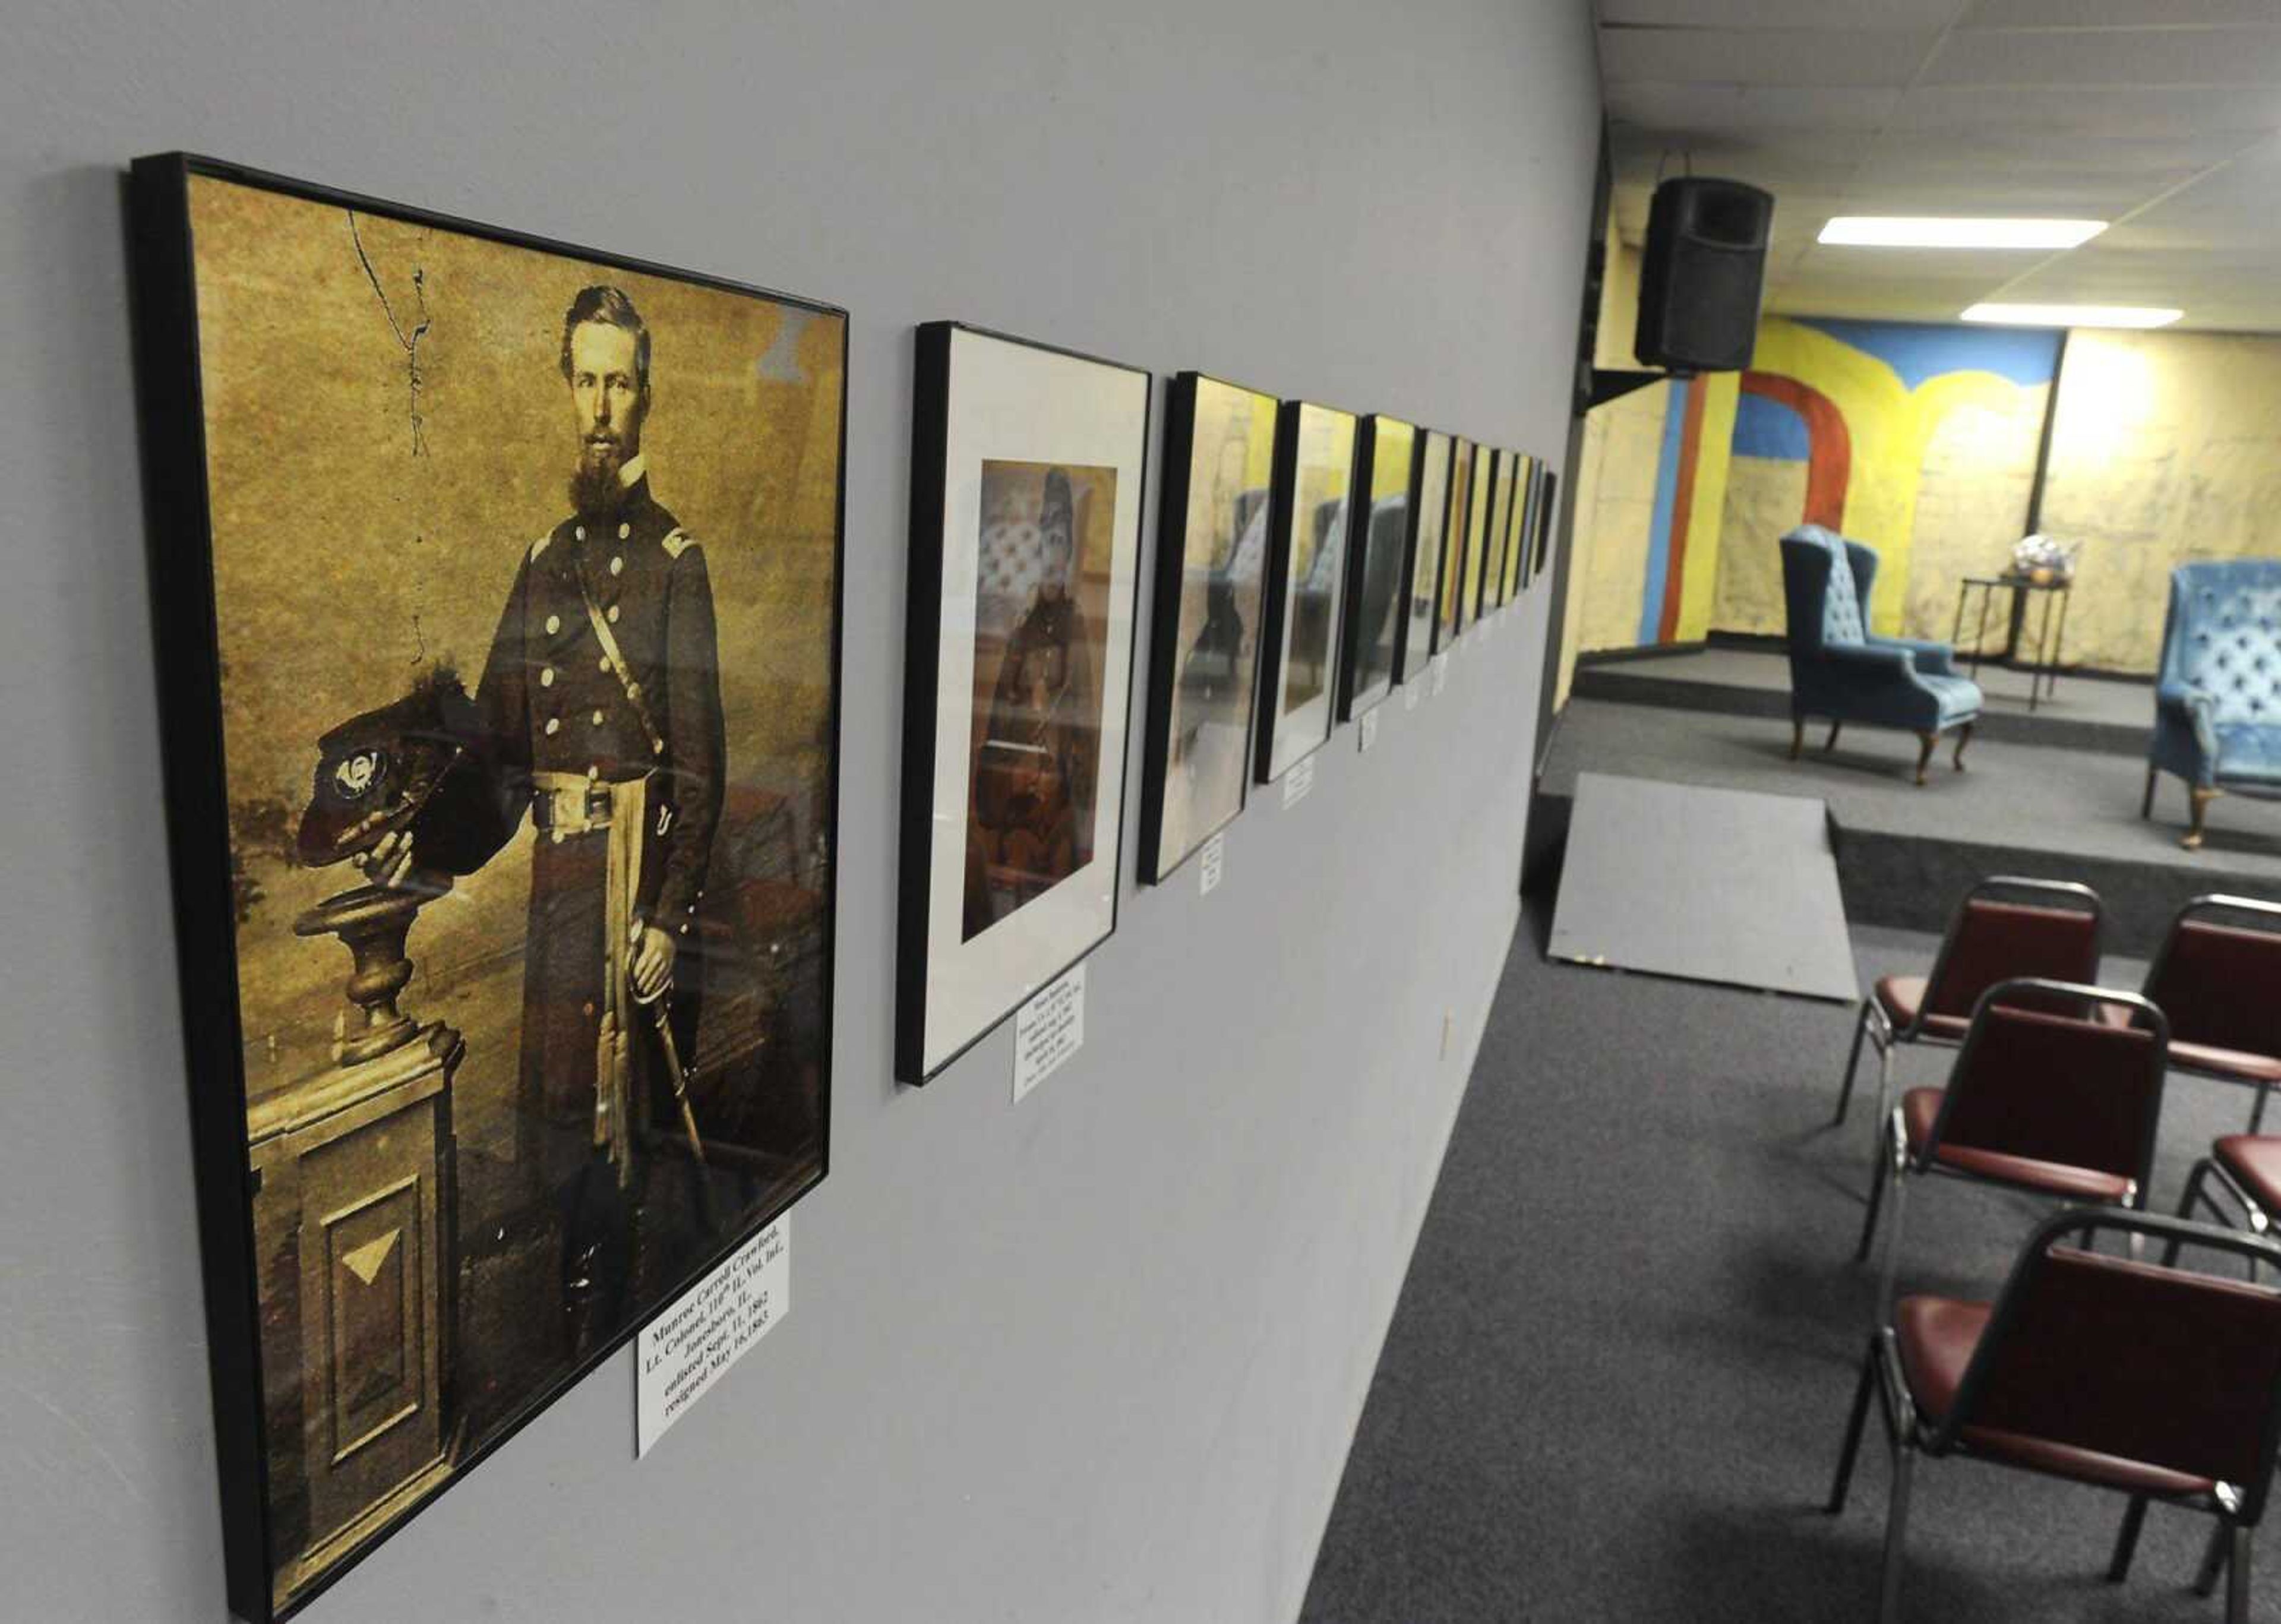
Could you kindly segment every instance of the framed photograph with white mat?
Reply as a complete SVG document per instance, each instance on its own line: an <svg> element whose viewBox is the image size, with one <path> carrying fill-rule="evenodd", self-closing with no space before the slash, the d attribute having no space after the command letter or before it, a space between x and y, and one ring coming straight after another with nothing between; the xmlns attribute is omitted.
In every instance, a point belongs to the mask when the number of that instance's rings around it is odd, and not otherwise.
<svg viewBox="0 0 2281 1624"><path fill-rule="evenodd" d="M918 329L906 669L895 1072L906 1083L927 1083L1037 992L1114 932L1152 378L1148 372L952 322Z"/></svg>
<svg viewBox="0 0 2281 1624"><path fill-rule="evenodd" d="M1261 667L1262 691L1254 755L1256 781L1271 784L1328 739L1334 720L1334 684L1348 536L1348 501L1354 468L1357 419L1351 414L1304 402L1286 400L1281 407L1267 554L1268 568Z"/></svg>
<svg viewBox="0 0 2281 1624"><path fill-rule="evenodd" d="M1350 555L1347 568L1340 718L1353 721L1387 697L1394 685L1403 625L1409 543L1412 533L1418 434L1415 426L1388 415L1364 417L1358 429L1356 458L1357 499L1349 504Z"/></svg>
<svg viewBox="0 0 2281 1624"><path fill-rule="evenodd" d="M1429 429L1419 432L1413 473L1411 540L1405 618L1398 653L1396 682L1404 684L1422 677L1434 649L1437 599L1440 588L1453 447L1450 435Z"/></svg>
<svg viewBox="0 0 2281 1624"><path fill-rule="evenodd" d="M1168 385L1162 463L1137 868L1143 883L1160 884L1242 811L1250 773L1272 477L1280 403L1275 397L1196 373L1182 372Z"/></svg>

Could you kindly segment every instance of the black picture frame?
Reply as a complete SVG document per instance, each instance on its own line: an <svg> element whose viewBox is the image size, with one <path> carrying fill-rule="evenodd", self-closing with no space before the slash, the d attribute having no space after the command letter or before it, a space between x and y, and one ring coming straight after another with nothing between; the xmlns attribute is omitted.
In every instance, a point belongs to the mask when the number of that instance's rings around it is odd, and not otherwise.
<svg viewBox="0 0 2281 1624"><path fill-rule="evenodd" d="M1444 430L1419 427L1411 505L1412 518L1408 564L1405 569L1405 607L1396 659L1396 685L1404 685L1424 678L1434 651L1440 609L1441 576L1455 440Z"/></svg>
<svg viewBox="0 0 2281 1624"><path fill-rule="evenodd" d="M1464 580L1467 563L1470 511L1475 487L1473 470L1481 451L1478 444L1463 435L1453 438L1450 494L1444 516L1443 557L1439 605L1432 653L1438 655L1454 646L1463 632Z"/></svg>
<svg viewBox="0 0 2281 1624"><path fill-rule="evenodd" d="M1528 582L1529 545L1528 516L1540 461L1529 453L1516 452L1519 468L1510 511L1501 599L1508 606L1519 599Z"/></svg>
<svg viewBox="0 0 2281 1624"><path fill-rule="evenodd" d="M1533 553L1534 565L1531 574L1532 580L1545 568L1550 561L1558 513L1557 505L1558 472L1547 464L1540 463L1541 476L1538 492L1535 545Z"/></svg>
<svg viewBox="0 0 2281 1624"><path fill-rule="evenodd" d="M169 152L134 159L128 186L130 268L138 419L174 911L185 1042L228 1604L239 1618L268 1624L300 1612L638 1334L642 1328L823 1180L829 1170L842 633L844 619L847 312L837 305L350 192L192 153ZM823 852L816 926L820 934L818 1147L812 1172L752 1210L648 1300L478 1436L460 1437L441 1477L376 1501L352 1540L290 1585L275 1558L269 1411L264 1397L256 1203L263 1181L248 1164L249 1097L227 764L216 564L191 189L202 179L485 243L773 305L840 322L829 625L829 692L821 724L828 747L817 812ZM453 1280L445 1275L437 1340L452 1333ZM451 1162L439 1158L439 1201L453 1202Z"/></svg>
<svg viewBox="0 0 2281 1624"><path fill-rule="evenodd" d="M1258 672L1265 590L1264 553L1250 588L1249 651L1241 647L1245 587L1240 576L1245 535L1255 512L1264 529L1272 492L1273 444L1280 401L1272 395L1196 370L1179 372L1168 383L1160 463L1137 870L1142 884L1161 885L1242 813L1252 780L1251 754L1259 692ZM1220 592L1239 630L1237 650L1230 657L1226 692L1241 709L1241 720L1226 739L1237 754L1230 783L1235 804L1193 828L1184 814L1177 850L1165 848L1175 748L1175 713L1202 630L1186 620L1192 556L1199 540L1210 553L1213 537L1191 536L1190 514L1200 393L1208 388L1217 395L1244 398L1267 417L1269 478L1255 493L1239 487L1233 496L1226 561L1204 567L1206 596Z"/></svg>
<svg viewBox="0 0 2281 1624"><path fill-rule="evenodd" d="M1358 421L1351 413L1297 399L1286 399L1279 411L1258 666L1260 691L1252 754L1255 779L1262 785L1275 782L1326 743L1338 724L1336 697L1347 532L1329 526L1323 515L1334 501L1350 508L1355 474L1354 444ZM1345 440L1344 475L1334 499L1316 499L1300 490L1311 414L1318 414L1334 437ZM1299 637L1323 646L1311 678L1318 686L1294 708L1286 684L1286 657ZM1309 568L1297 579L1297 553L1302 525L1314 527ZM1316 696L1322 700L1319 730L1299 711L1312 708ZM1323 584L1319 570L1326 562L1337 579ZM1278 746L1287 739L1292 745L1278 761Z"/></svg>
<svg viewBox="0 0 2281 1624"><path fill-rule="evenodd" d="M1488 507L1482 546L1481 581L1479 594L1480 618L1486 619L1504 606L1502 590L1508 541L1512 495L1511 482L1517 466L1515 452L1501 447L1494 452L1488 494Z"/></svg>
<svg viewBox="0 0 2281 1624"><path fill-rule="evenodd" d="M1400 681L1402 638L1406 629L1409 568L1414 542L1419 460L1423 437L1414 425L1379 414L1360 418L1356 433L1342 607L1338 689L1338 721L1350 722L1384 700ZM1398 507L1375 494L1381 482L1377 466L1382 444L1399 438L1407 450L1395 453L1402 488ZM1386 617L1387 661L1384 671L1372 680L1363 655L1364 638L1374 615Z"/></svg>
<svg viewBox="0 0 2281 1624"><path fill-rule="evenodd" d="M932 321L916 328L899 871L894 1068L898 1081L921 1087L936 1079L1005 1022L1030 995L1087 957L1116 930L1133 680L1137 666L1137 613L1147 507L1147 465L1154 409L1154 375L1143 368L960 321ZM996 964L984 1013L950 1012L932 1002L944 916L934 903L939 872L935 798L945 755L943 669L947 525L957 520L950 503L958 349L963 344L999 347L1100 370L1139 389L1138 420L1128 452L1133 514L1123 579L1124 646L1102 650L1102 723L1110 717L1109 678L1117 678L1115 742L1100 746L1094 786L1114 767L1115 796L1106 837L1091 839L1087 861L990 924L962 937L957 948L988 952L993 933L1024 919L1032 903L1092 870L1106 879L1106 916L1098 929L1063 942L1027 974ZM1111 512L1108 595L1113 609L1117 597L1115 517ZM953 1021L953 1037L932 1042L930 1014ZM994 463L1013 450L1002 432L992 444ZM1077 458L1058 455L1033 460L1076 468ZM1101 796L1089 808L1097 815L1109 798Z"/></svg>

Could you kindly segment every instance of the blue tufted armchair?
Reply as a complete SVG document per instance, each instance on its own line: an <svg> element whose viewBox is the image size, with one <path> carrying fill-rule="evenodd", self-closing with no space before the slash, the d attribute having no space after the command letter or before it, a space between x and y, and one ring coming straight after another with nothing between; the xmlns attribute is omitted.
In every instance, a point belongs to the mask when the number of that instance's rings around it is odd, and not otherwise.
<svg viewBox="0 0 2281 1624"><path fill-rule="evenodd" d="M1872 636L1867 631L1861 606L1869 599L1878 561L1874 550L1814 524L1801 525L1782 538L1794 726L1790 759L1798 758L1808 717L1827 716L1833 723L1825 749L1834 749L1845 721L1914 731L1921 741L1914 782L1924 785L1928 763L1941 733L1958 731L1954 764L1958 770L1983 698L1976 684L1954 673L1952 648L1946 644Z"/></svg>
<svg viewBox="0 0 2281 1624"><path fill-rule="evenodd" d="M2244 559L2184 564L2173 570L2142 816L2150 816L2158 773L2168 770L2186 781L2192 816L2183 846L2196 850L2203 842L2208 802L2227 790L2262 796L2281 796L2281 560Z"/></svg>

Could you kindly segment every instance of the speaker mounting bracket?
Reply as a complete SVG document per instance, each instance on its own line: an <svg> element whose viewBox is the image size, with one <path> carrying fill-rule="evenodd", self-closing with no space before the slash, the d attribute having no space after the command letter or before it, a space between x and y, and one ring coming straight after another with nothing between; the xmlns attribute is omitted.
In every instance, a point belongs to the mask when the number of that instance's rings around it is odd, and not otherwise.
<svg viewBox="0 0 2281 1624"><path fill-rule="evenodd" d="M1604 369L1595 367L1590 369L1588 407L1596 407L1623 397L1655 383L1668 381L1688 381L1697 375L1688 370Z"/></svg>

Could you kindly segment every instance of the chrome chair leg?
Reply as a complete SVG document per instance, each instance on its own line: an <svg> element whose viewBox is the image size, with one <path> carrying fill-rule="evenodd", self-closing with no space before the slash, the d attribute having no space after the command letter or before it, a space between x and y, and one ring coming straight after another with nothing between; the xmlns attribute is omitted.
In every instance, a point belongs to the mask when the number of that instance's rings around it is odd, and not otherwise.
<svg viewBox="0 0 2281 1624"><path fill-rule="evenodd" d="M1907 1179L1897 1169L1894 1178L1891 1221L1885 1240L1884 1259L1882 1270L1876 1314L1880 1324L1890 1320L1895 1298L1895 1289L1903 1238L1906 1203Z"/></svg>
<svg viewBox="0 0 2281 1624"><path fill-rule="evenodd" d="M2108 1582L2120 1584L2127 1579L2141 1530L2148 1503L2146 1496L2132 1496L2130 1500L2117 1537L2106 1578Z"/></svg>
<svg viewBox="0 0 2281 1624"><path fill-rule="evenodd" d="M1895 1448L1891 1492L1884 1547L1878 1617L1879 1624L1898 1624L1906 1535L1916 1452L1914 1446L1904 1441Z"/></svg>
<svg viewBox="0 0 2281 1624"><path fill-rule="evenodd" d="M1865 999L1861 1004L1843 1080L1834 1125L1842 1125L1847 1116L1863 1045L1867 1037L1872 1007L1871 1001Z"/></svg>
<svg viewBox="0 0 2281 1624"><path fill-rule="evenodd" d="M1878 1342L1873 1334L1861 1369L1830 1494L1824 1508L1826 1514L1835 1516L1844 1512L1876 1376Z"/></svg>
<svg viewBox="0 0 2281 1624"><path fill-rule="evenodd" d="M2213 1594L2222 1570L2226 1567L2231 1543L2232 1526L2221 1517L2214 1525L2192 1589L2196 1596L2206 1598Z"/></svg>

